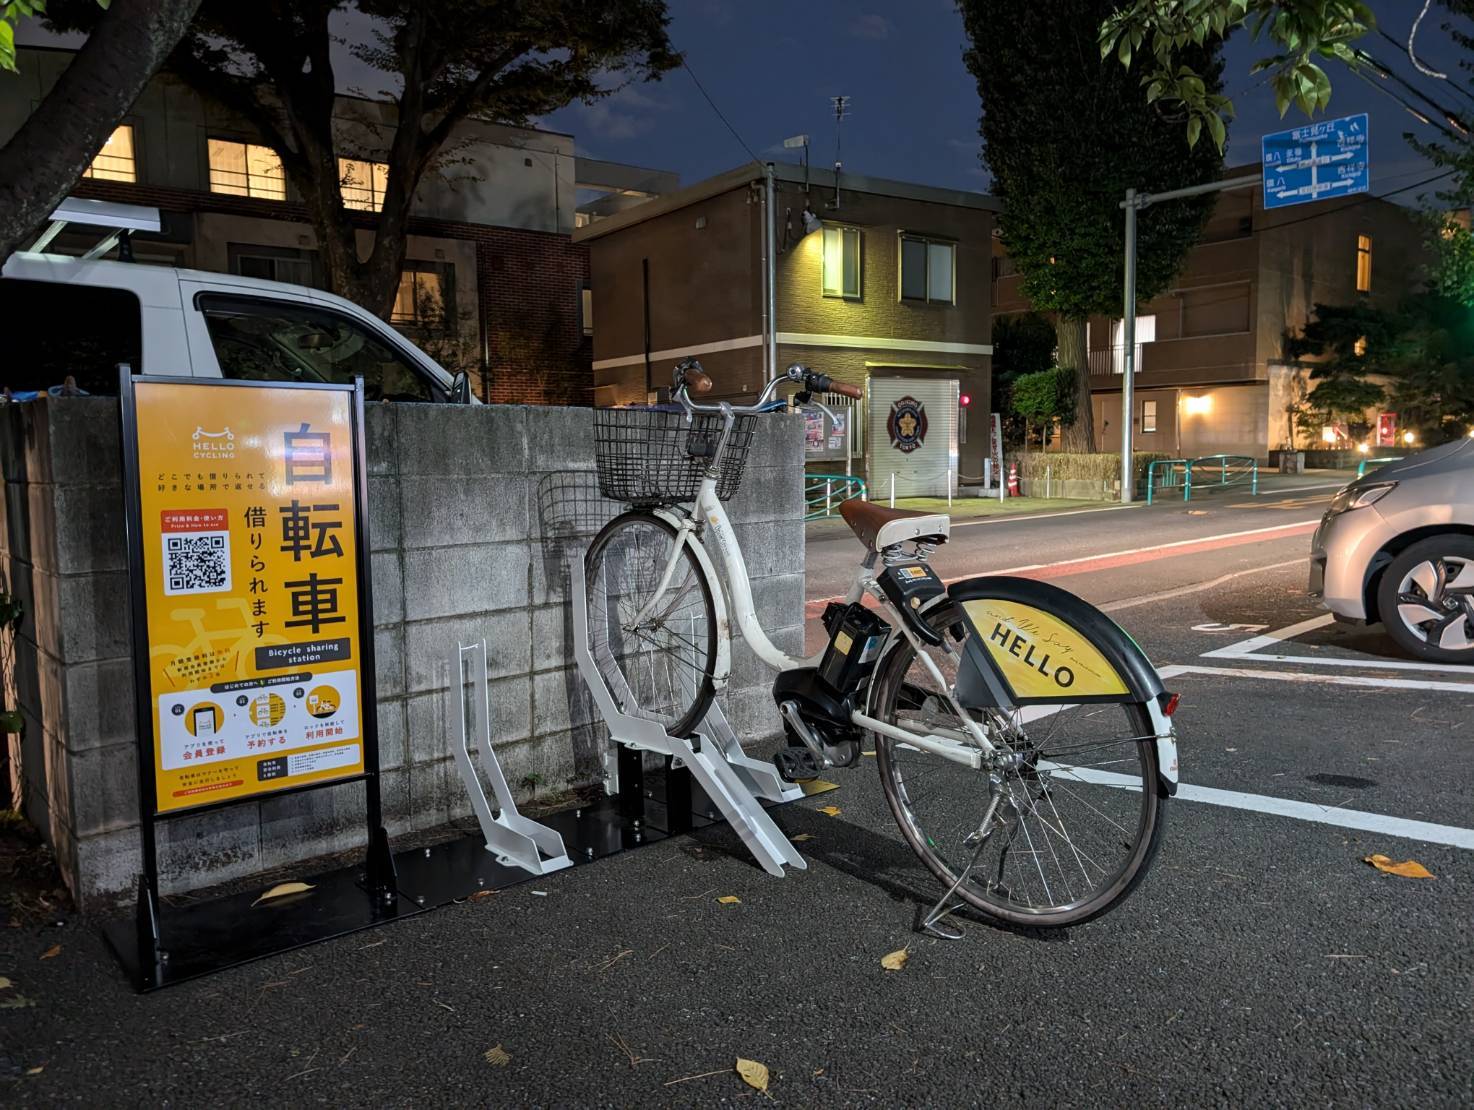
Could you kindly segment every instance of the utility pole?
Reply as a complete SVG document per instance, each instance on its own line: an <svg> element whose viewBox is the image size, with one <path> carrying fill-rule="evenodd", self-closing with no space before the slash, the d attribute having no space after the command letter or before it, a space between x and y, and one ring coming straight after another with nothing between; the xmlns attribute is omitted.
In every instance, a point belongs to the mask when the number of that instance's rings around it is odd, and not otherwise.
<svg viewBox="0 0 1474 1110"><path fill-rule="evenodd" d="M1121 501L1128 504L1134 500L1133 475L1133 437L1136 312L1136 235L1137 211L1153 204L1211 193L1259 185L1262 181L1262 172L1235 178L1153 194L1139 193L1133 188L1128 188L1120 205L1125 211L1125 246L1122 345L1123 382L1122 387L1122 444Z"/></svg>
<svg viewBox="0 0 1474 1110"><path fill-rule="evenodd" d="M766 380L771 380L777 376L776 313L776 210L775 165L769 161L765 167L764 228L766 341L765 346Z"/></svg>

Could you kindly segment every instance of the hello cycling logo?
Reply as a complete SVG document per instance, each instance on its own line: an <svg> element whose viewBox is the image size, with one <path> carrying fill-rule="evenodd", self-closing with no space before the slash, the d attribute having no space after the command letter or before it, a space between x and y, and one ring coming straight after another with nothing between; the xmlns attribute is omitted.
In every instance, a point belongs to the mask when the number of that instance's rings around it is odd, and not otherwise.
<svg viewBox="0 0 1474 1110"><path fill-rule="evenodd" d="M210 431L198 425L192 435L192 454L194 459L209 460L232 459L236 457L235 437L228 425L219 431Z"/></svg>
<svg viewBox="0 0 1474 1110"><path fill-rule="evenodd" d="M907 454L923 446L928 427L928 420L923 403L910 396L905 396L892 403L887 421L887 429L892 447Z"/></svg>

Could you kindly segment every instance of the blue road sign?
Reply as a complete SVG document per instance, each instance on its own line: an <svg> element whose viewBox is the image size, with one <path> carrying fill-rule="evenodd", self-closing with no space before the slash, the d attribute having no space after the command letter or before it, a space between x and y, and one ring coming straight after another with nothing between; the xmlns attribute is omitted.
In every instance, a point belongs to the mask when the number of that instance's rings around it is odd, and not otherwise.
<svg viewBox="0 0 1474 1110"><path fill-rule="evenodd" d="M1264 208L1275 208L1369 191L1369 145L1368 114L1361 114L1313 123L1262 137Z"/></svg>

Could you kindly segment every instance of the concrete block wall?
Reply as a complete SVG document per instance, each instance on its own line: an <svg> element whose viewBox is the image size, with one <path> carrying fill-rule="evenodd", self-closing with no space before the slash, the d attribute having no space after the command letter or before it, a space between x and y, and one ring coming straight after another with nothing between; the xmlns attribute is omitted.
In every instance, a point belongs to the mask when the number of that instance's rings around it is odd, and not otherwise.
<svg viewBox="0 0 1474 1110"><path fill-rule="evenodd" d="M590 410L507 406L461 407L380 404L368 409L370 525L382 790L390 837L470 815L469 804L452 760L452 658L458 643L487 639L493 741L509 782L522 794L547 795L598 780L606 737L571 657L567 572L595 532L621 508L597 495ZM51 841L72 891L85 908L131 889L139 866L137 760L116 401L79 397L0 407L0 452L5 478L0 575L27 608L16 644L14 681L27 728L19 749L24 811ZM158 827L161 874L166 890L187 890L363 844L363 785L347 784L162 822ZM778 645L797 654L803 641L802 423L795 417L763 420L742 488L729 506L750 565L759 614ZM780 729L769 691L772 677L739 641L725 708L744 742L761 741Z"/></svg>

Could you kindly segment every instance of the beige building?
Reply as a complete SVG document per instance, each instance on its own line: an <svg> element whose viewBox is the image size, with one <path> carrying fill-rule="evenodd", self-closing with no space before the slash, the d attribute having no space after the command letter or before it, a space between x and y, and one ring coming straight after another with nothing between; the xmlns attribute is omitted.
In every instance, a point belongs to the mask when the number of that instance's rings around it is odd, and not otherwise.
<svg viewBox="0 0 1474 1110"><path fill-rule="evenodd" d="M875 490L897 473L898 492L943 492L961 476L979 476L987 450L991 344L991 239L996 202L980 194L843 174L837 189L833 172L779 164L775 168L774 318L767 315L764 215L765 175L757 166L744 167L615 214L573 233L589 249L593 307L595 398L598 405L644 402L669 385L674 361L695 355L711 375L719 398L751 398L769 376L768 339L772 337L778 372L794 361L866 389L866 400L841 413L840 429L814 422L808 438L812 468L867 474ZM968 429L963 407L977 415Z"/></svg>
<svg viewBox="0 0 1474 1110"><path fill-rule="evenodd" d="M1271 450L1325 446L1317 436L1294 427L1293 411L1311 387L1307 368L1285 361L1284 338L1304 327L1316 304L1347 305L1362 297L1381 307L1394 308L1416 280L1420 238L1413 213L1389 202L1363 196L1265 211L1259 187L1221 193L1199 242L1189 253L1172 288L1139 308L1133 422L1136 449L1187 457L1226 453L1265 458ZM1122 345L1120 318L1096 317L1090 319L1088 344L1097 444L1102 451L1120 450ZM1002 315L1029 310L1016 272L1000 247L995 253L995 312ZM1257 165L1225 170L1225 178L1257 172ZM1144 223L1153 218L1150 206L1139 215Z"/></svg>

